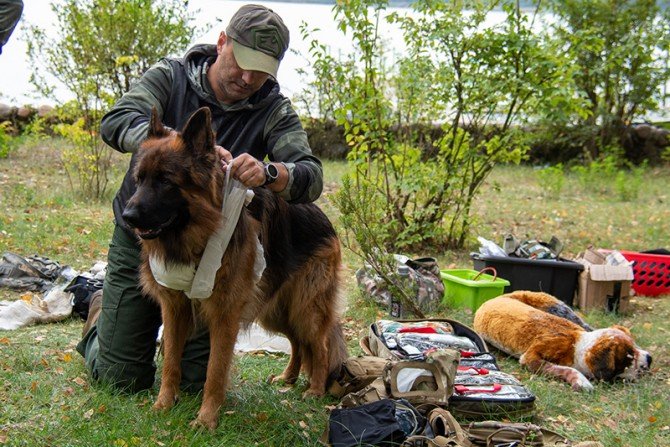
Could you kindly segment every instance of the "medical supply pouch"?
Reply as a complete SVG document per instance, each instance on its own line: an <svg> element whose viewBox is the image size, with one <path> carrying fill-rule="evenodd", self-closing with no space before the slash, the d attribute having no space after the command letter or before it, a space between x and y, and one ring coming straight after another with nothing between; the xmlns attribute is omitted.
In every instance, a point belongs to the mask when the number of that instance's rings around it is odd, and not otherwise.
<svg viewBox="0 0 670 447"><path fill-rule="evenodd" d="M328 389L328 393L337 398L341 398L347 394L361 390L378 378L381 378L385 367L388 362L386 359L374 356L358 356L348 358L342 365L339 373Z"/></svg>
<svg viewBox="0 0 670 447"><path fill-rule="evenodd" d="M383 360L385 364L379 378L370 381L365 385L348 393L341 398L340 407L350 407L365 404L387 398L398 399L405 399L415 405L431 404L433 406L446 406L453 390L459 356L458 350L441 350L428 353L423 360ZM371 376L363 374L364 381L368 381ZM370 370L369 365L359 371ZM357 378L348 383L360 382ZM347 389L346 385L342 389Z"/></svg>
<svg viewBox="0 0 670 447"><path fill-rule="evenodd" d="M460 356L457 350L443 349L427 353L423 360L414 360L392 361L387 364L383 372L383 378L390 396L394 398L403 398L415 405L426 404L440 405L445 406L448 402L453 390L455 376Z"/></svg>
<svg viewBox="0 0 670 447"><path fill-rule="evenodd" d="M534 409L535 395L517 379L510 374L500 371L461 365L455 378L454 392L449 400L449 409L456 416L469 419L504 419L530 415Z"/></svg>
<svg viewBox="0 0 670 447"><path fill-rule="evenodd" d="M394 360L407 359L421 359L425 352L437 349L454 349L459 351L462 357L488 352L488 348L484 340L472 329L458 321L447 319L426 319L424 320L380 320L370 325L369 334L361 339L359 344L366 354ZM495 363L495 358L490 354L489 358Z"/></svg>
<svg viewBox="0 0 670 447"><path fill-rule="evenodd" d="M446 404L438 403L438 405L447 407L454 415L471 419L499 419L530 415L534 408L535 397L531 391L511 375L500 371L494 355L490 353L484 340L472 329L458 321L447 319L429 319L427 320L380 320L370 325L368 335L360 340L361 349L369 355L383 357L397 362L401 360L423 362L429 353L437 350L452 349L458 351L460 356L454 383L454 390ZM365 398L375 397L372 390L366 390ZM393 392L387 382L387 395L394 396ZM410 400L417 405L417 400Z"/></svg>
<svg viewBox="0 0 670 447"><path fill-rule="evenodd" d="M463 429L468 433L468 437L474 447L504 446L535 447L576 447L580 446L585 447L589 445L596 446L601 444L588 442L582 443L574 443L560 434L554 432L531 423L513 423L493 421L482 421L463 425Z"/></svg>

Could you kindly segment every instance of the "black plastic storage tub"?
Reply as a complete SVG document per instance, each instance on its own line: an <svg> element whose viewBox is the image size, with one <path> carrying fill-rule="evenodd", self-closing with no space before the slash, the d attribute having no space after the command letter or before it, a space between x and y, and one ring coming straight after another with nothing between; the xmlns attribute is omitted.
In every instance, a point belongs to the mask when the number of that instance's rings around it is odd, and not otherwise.
<svg viewBox="0 0 670 447"><path fill-rule="evenodd" d="M495 267L498 277L508 280L511 284L505 288L505 293L518 290L541 291L554 296L568 305L572 307L579 273L585 268L579 263L562 259L558 260L535 260L513 257L491 256L474 253L471 256L474 262L474 270L481 270L486 267Z"/></svg>

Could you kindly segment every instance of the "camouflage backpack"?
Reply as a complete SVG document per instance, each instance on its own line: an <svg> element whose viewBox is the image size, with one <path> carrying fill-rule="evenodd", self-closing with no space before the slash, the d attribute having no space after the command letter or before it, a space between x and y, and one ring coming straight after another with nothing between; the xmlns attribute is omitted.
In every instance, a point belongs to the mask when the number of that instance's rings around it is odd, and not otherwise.
<svg viewBox="0 0 670 447"><path fill-rule="evenodd" d="M396 255L399 267L407 268L408 280L412 285L414 303L422 312L429 313L435 311L444 294L444 286L442 282L439 266L434 258L428 258L408 259L400 255ZM392 293L388 289L386 283L383 278L376 273L372 267L366 265L356 272L357 283L364 293L378 304L389 310L389 314L395 318L402 318L410 314L402 308L401 303L393 297Z"/></svg>

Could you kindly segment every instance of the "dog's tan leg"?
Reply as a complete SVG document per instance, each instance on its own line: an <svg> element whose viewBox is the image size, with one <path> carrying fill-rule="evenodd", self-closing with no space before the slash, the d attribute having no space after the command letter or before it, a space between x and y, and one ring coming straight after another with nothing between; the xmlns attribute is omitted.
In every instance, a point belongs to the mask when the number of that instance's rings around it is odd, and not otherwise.
<svg viewBox="0 0 670 447"><path fill-rule="evenodd" d="M576 369L571 367L558 365L544 360L533 344L520 358L520 364L524 365L531 371L548 376L557 378L570 384L574 391L591 391L595 388L584 375Z"/></svg>
<svg viewBox="0 0 670 447"><path fill-rule="evenodd" d="M240 321L239 314L229 314L224 316L219 310L214 312L208 312L209 315L218 314L217 321L212 321L212 317L208 315L210 335L210 352L203 395L203 401L196 419L190 424L195 427L203 427L213 430L217 427L220 409L225 401L229 378L230 366L233 356L234 345L239 331Z"/></svg>
<svg viewBox="0 0 670 447"><path fill-rule="evenodd" d="M326 382L328 374L328 365L329 359L327 342L328 332L319 334L319 336L313 338L314 341L306 347L310 352L307 368L310 381L309 388L303 393L303 397L320 396L325 395Z"/></svg>
<svg viewBox="0 0 670 447"><path fill-rule="evenodd" d="M162 410L171 409L177 400L181 378L181 360L187 336L192 323L192 316L189 304L186 299L175 299L161 301L161 312L164 326L163 339L164 360L159 394L154 405L155 409Z"/></svg>
<svg viewBox="0 0 670 447"><path fill-rule="evenodd" d="M302 362L302 356L299 343L292 339L290 339L291 351L290 359L284 371L278 376L271 377L271 383L279 383L294 384L297 380L300 373Z"/></svg>

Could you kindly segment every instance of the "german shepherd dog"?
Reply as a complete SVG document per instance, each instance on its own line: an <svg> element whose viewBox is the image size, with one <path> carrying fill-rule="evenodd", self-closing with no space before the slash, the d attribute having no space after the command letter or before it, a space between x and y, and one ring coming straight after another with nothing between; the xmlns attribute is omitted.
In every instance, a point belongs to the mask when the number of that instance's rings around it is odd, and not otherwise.
<svg viewBox="0 0 670 447"><path fill-rule="evenodd" d="M211 235L216 231L222 218L222 206L225 175L216 152L209 108L200 108L190 117L182 133L169 133L153 112L150 123L149 138L143 143L135 171L137 189L124 210L123 217L141 239L140 280L144 293L160 303L163 324L164 362L160 389L154 408L169 409L176 403L181 378L180 363L186 339L197 322L206 323L210 334L210 353L201 408L192 426L217 427L220 408L224 403L234 346L240 327L257 320L267 330L284 334L291 343L291 359L282 374L272 380L294 384L302 368L310 380L304 396L325 394L328 377L335 373L348 355L339 321L341 312L339 289L341 262L340 244L332 224L315 204L288 204L265 188L254 188L254 199L243 209L216 275L213 294L205 300L190 300L182 291L166 288L155 280L149 264L150 256L167 264L197 264ZM260 238L267 264L260 281L256 282L254 271L257 243Z"/></svg>

